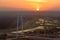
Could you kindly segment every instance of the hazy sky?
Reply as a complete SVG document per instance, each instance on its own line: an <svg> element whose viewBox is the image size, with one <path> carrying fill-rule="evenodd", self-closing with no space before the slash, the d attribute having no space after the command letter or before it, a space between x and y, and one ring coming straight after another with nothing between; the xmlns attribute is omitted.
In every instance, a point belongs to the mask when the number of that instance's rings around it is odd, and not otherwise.
<svg viewBox="0 0 60 40"><path fill-rule="evenodd" d="M14 9L28 10L36 10L38 8L41 10L60 10L60 0L0 0L0 9L11 9L9 8Z"/></svg>

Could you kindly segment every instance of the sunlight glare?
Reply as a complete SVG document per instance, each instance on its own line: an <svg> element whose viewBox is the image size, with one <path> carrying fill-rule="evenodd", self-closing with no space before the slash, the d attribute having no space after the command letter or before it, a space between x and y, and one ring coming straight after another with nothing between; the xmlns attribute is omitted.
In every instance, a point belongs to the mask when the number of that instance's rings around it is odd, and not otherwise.
<svg viewBox="0 0 60 40"><path fill-rule="evenodd" d="M41 9L37 8L36 11L39 11Z"/></svg>

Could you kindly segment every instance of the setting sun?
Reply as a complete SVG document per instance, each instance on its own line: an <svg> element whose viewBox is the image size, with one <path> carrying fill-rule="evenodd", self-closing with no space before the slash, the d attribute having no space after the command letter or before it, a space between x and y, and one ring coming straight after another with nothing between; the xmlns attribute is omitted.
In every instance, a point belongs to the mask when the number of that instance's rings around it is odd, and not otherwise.
<svg viewBox="0 0 60 40"><path fill-rule="evenodd" d="M36 11L39 11L41 9L37 8Z"/></svg>
<svg viewBox="0 0 60 40"><path fill-rule="evenodd" d="M41 11L54 10L60 10L60 0L0 0L0 10L8 9L12 9L23 10L30 10L35 11L40 10Z"/></svg>

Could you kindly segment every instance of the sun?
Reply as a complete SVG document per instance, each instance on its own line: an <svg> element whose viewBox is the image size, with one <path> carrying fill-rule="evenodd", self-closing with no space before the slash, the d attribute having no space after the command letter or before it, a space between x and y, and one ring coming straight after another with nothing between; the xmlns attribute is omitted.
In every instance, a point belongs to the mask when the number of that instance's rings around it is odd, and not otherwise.
<svg viewBox="0 0 60 40"><path fill-rule="evenodd" d="M37 8L36 7L36 11L39 11L41 9Z"/></svg>

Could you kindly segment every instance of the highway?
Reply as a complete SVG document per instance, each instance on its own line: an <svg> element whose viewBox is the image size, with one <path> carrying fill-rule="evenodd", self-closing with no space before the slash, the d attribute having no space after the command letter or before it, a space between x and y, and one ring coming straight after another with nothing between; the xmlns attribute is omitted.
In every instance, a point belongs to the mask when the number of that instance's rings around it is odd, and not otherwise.
<svg viewBox="0 0 60 40"><path fill-rule="evenodd" d="M23 32L27 32L32 31L39 29L44 29L43 26L40 26L30 29L23 30ZM18 33L22 33L22 30L21 30L19 31L18 32ZM14 32L10 32L12 33L16 33L16 31L12 31Z"/></svg>
<svg viewBox="0 0 60 40"><path fill-rule="evenodd" d="M51 38L47 37L35 36L25 35L24 38L29 38L29 39L32 38L30 39L42 40L60 40L60 38ZM29 29L23 30L23 32L29 32L30 31L31 32L38 29L45 29L41 26L42 27L39 26L31 29ZM22 33L22 31L21 29L20 31L17 32L20 33ZM12 31L14 32L10 32L13 33L17 33L16 31ZM22 36L19 37L23 38Z"/></svg>

